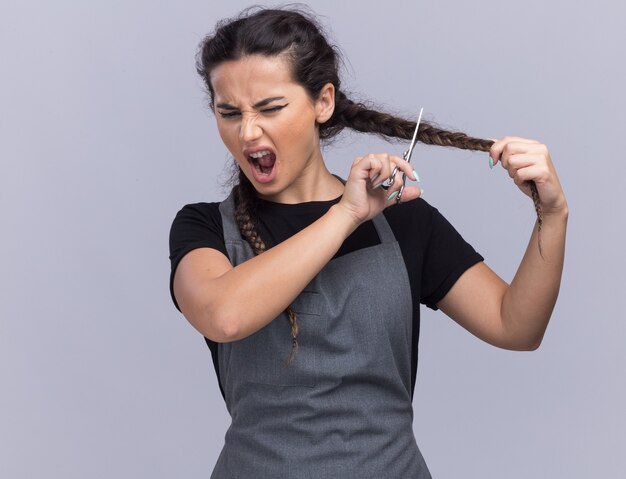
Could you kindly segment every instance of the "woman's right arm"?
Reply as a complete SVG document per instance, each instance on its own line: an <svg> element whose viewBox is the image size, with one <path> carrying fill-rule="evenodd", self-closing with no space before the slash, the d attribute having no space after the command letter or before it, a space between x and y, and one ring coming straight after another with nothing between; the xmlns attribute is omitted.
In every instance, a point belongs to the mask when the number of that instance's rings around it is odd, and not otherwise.
<svg viewBox="0 0 626 479"><path fill-rule="evenodd" d="M338 250L343 242L357 226L348 212L339 205L335 205L317 221L290 238L259 255L234 267L226 256L213 248L198 248L186 254L181 260L176 270L173 286L178 305L186 318L204 336L217 342L228 342L244 338L260 329L285 310Z"/></svg>
<svg viewBox="0 0 626 479"><path fill-rule="evenodd" d="M262 328L287 308L306 286L333 257L347 237L364 221L370 219L395 201L387 198L393 190L373 189L369 178L386 178L396 164L409 175L413 174L410 165L399 158L386 155L371 155L358 159L354 162L340 202L332 206L325 215L293 236L261 254L234 267L223 253L211 248L198 248L186 254L179 263L174 278L173 287L177 302L183 314L196 329L206 337L217 342L229 342L247 337ZM407 187L402 197L405 202L418 196L419 192L416 187ZM398 180L394 188L400 188Z"/></svg>

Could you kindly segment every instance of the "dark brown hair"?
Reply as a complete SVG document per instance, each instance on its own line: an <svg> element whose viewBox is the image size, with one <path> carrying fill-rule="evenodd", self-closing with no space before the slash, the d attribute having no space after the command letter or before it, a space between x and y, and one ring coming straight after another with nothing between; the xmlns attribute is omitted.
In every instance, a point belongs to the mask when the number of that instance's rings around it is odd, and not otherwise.
<svg viewBox="0 0 626 479"><path fill-rule="evenodd" d="M319 125L320 140L329 140L346 128L365 133L376 134L386 138L411 139L417 123L379 111L362 103L350 100L341 89L339 74L339 54L337 49L328 42L316 20L307 12L294 9L264 9L252 6L233 19L228 19L218 23L216 30L201 42L197 57L196 70L204 80L213 109L214 92L210 79L211 71L221 63L254 54L268 56L288 55L293 80L302 85L313 100L317 99L324 85L331 83L335 88L335 108L332 117L326 122ZM243 173L238 170L238 183L235 187L236 221L241 233L257 256L266 250L266 246L259 233L255 216L257 197L254 187ZM487 152L494 143L490 140L473 138L463 133L444 130L422 120L417 137L418 141L427 144ZM288 358L288 365L293 360L297 347L298 326L296 315L289 306L285 311L291 325L292 348ZM534 182L529 182L538 219L538 229L541 230L542 216L537 191Z"/></svg>

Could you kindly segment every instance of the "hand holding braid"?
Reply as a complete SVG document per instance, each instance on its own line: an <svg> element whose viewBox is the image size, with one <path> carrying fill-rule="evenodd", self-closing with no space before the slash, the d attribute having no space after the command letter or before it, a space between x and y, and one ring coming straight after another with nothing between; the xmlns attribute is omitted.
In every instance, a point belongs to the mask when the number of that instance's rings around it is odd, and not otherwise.
<svg viewBox="0 0 626 479"><path fill-rule="evenodd" d="M567 203L547 147L537 141L518 137L507 136L500 140L495 140L489 150L494 165L499 161L522 192L533 198L538 217L538 233L540 232L544 216L559 214L567 210ZM541 244L539 244L541 254Z"/></svg>

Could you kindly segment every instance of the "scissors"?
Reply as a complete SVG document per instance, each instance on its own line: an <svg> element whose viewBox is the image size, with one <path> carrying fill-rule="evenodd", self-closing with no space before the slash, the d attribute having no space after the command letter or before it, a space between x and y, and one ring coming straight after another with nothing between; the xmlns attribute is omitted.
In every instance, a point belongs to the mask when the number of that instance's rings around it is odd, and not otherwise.
<svg viewBox="0 0 626 479"><path fill-rule="evenodd" d="M416 125L412 140L410 144L409 149L403 153L403 157L405 161L410 162L411 157L416 141L417 135L419 128L423 112L423 108L421 108ZM389 178L386 183L381 186L386 190L394 184L396 175L400 168L396 166L392 172ZM407 177L406 173L403 173L402 178L402 185L396 197L396 203L400 202L405 187L406 177Z"/></svg>

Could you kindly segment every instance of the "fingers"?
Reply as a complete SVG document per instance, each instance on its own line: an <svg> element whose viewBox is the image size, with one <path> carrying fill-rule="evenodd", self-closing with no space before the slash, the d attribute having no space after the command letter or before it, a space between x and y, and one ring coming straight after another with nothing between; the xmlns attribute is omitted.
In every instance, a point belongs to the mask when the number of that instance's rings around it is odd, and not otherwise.
<svg viewBox="0 0 626 479"><path fill-rule="evenodd" d="M520 169L518 169L512 177L514 182L528 197L532 197L530 186L530 181L538 182L538 178L545 177L547 173L543 167L535 164L531 165Z"/></svg>
<svg viewBox="0 0 626 479"><path fill-rule="evenodd" d="M514 177L518 170L534 165L540 160L540 156L536 155L524 154L518 154L509 157L502 161L502 165L507 171L509 177L514 178Z"/></svg>
<svg viewBox="0 0 626 479"><path fill-rule="evenodd" d="M515 178L518 170L532 166L537 165L548 168L549 158L549 154L547 146L536 141L517 137L505 137L504 139L495 141L490 150L490 156L493 160L494 165L499 161L506 170L511 178Z"/></svg>
<svg viewBox="0 0 626 479"><path fill-rule="evenodd" d="M380 159L384 166L380 174L373 184L372 189L380 187L385 190L387 197L387 201L394 201L399 202L404 193L403 188L405 185L405 177L415 181L419 179L416 172L413 169L411 165L402 158L395 156L384 155ZM389 176L386 174L390 170Z"/></svg>
<svg viewBox="0 0 626 479"><path fill-rule="evenodd" d="M527 182L532 181L543 183L547 181L550 175L549 169L544 165L533 163L526 167L516 170L515 174L511 176L517 186L521 186L526 184Z"/></svg>
<svg viewBox="0 0 626 479"><path fill-rule="evenodd" d="M517 137L506 137L500 140L495 140L489 151L494 163L499 161L521 191L530 197L534 196L530 187L534 183L543 212L560 212L567 211L567 204L547 146L534 140Z"/></svg>
<svg viewBox="0 0 626 479"><path fill-rule="evenodd" d="M392 168L390 159L390 155L382 154L371 154L366 157L369 162L370 168L369 176L371 184L377 188L384 183L391 173Z"/></svg>
<svg viewBox="0 0 626 479"><path fill-rule="evenodd" d="M395 203L406 202L421 196L422 194L422 189L415 186L406 186L406 178L416 181L420 181L416 172L409 166L410 173L406 173L406 168L400 169L401 166L408 166L406 165L396 165L388 182L386 187L387 201L394 201Z"/></svg>
<svg viewBox="0 0 626 479"><path fill-rule="evenodd" d="M352 167L352 171L355 172L357 177L362 178L371 182L375 181L382 174L384 165L379 157L370 154L365 156L357 157L353 163Z"/></svg>
<svg viewBox="0 0 626 479"><path fill-rule="evenodd" d="M353 164L353 168L355 167L364 172L361 176L369 179L373 186L382 186L383 183L391 181L392 177L395 178L394 183L398 180L404 172L410 179L415 180L417 175L413 170L410 164L399 157L386 154L371 154L357 158ZM393 176L394 170L396 170Z"/></svg>
<svg viewBox="0 0 626 479"><path fill-rule="evenodd" d="M383 183L391 181L393 173L397 165L396 161L398 160L402 161L400 158L386 154L371 154L367 156L372 157L372 162L376 167L376 176L373 184L377 187L382 185Z"/></svg>
<svg viewBox="0 0 626 479"><path fill-rule="evenodd" d="M494 142L489 151L489 154L493 161L493 166L499 161L503 162L503 165L506 169L506 163L504 163L510 156L519 153L533 152L538 151L539 147L546 147L535 140L511 136L507 136L500 140L492 139Z"/></svg>
<svg viewBox="0 0 626 479"><path fill-rule="evenodd" d="M423 188L416 186L406 186L402 193L400 202L403 203L413 200L422 196L423 194ZM394 201L395 199L390 200Z"/></svg>
<svg viewBox="0 0 626 479"><path fill-rule="evenodd" d="M382 205L390 205L400 201L405 202L421 196L421 189L415 186L409 187L403 179L404 174L408 180L419 181L419 178L412 165L400 157L382 153L380 154L371 154L355 159L350 176L358 182L363 181L369 194L378 198Z"/></svg>

